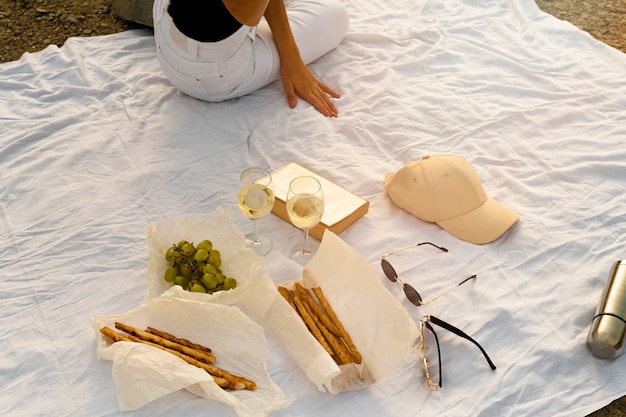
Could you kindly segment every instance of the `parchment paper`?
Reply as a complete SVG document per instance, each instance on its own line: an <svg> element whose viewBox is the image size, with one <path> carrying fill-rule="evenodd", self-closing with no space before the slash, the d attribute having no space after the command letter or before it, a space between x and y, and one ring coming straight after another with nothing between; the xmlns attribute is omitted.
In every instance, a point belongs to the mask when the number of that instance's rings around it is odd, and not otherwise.
<svg viewBox="0 0 626 417"><path fill-rule="evenodd" d="M219 207L213 212L205 214L197 214L182 218L170 219L147 227L146 231L149 254L148 273L148 288L146 292L145 301L167 292L181 298L232 305L250 294L252 283L256 281L264 264L264 258L257 255L251 250L247 248L245 236L234 222L231 210ZM220 252L222 261L222 271L227 275L237 279L237 287L230 291L220 291L213 294L195 293L189 292L164 280L164 272L168 265L164 255L168 248L183 239L197 244L205 239L211 240L214 248Z"/></svg>
<svg viewBox="0 0 626 417"><path fill-rule="evenodd" d="M373 268L362 255L346 244L334 233L326 231L316 255L303 271L303 276L298 278L306 288L320 287L362 355L365 370L344 365L341 370L307 329L300 318L277 291L274 283L266 276L258 282L254 295L243 300L242 304L249 310L260 316L264 328L281 342L282 346L319 389L325 389L334 394L341 392L364 388L372 382L382 378L401 361L410 350L418 335L417 326L397 299L384 288Z"/></svg>
<svg viewBox="0 0 626 417"><path fill-rule="evenodd" d="M146 303L140 307L120 315L92 317L92 324L97 340L97 358L113 361L112 373L114 382L117 388L119 407L124 411L140 408L147 403L170 393L184 388L197 395L227 404L241 417L261 417L288 404L283 392L272 380L267 368L270 353L263 330L236 307L178 298L165 294ZM214 365L234 374L253 380L257 385L256 390L225 390L219 387L208 373L171 354L143 344L131 342L119 342L109 345L99 331L100 327L107 326L114 330L115 320L142 329L151 326L211 348L217 359Z"/></svg>

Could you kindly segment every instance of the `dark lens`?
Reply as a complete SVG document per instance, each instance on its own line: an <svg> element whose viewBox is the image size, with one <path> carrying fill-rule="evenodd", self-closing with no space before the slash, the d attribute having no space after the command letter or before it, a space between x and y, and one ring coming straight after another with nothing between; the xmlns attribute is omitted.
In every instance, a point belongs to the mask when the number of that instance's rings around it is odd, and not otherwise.
<svg viewBox="0 0 626 417"><path fill-rule="evenodd" d="M419 306L421 305L422 299L418 292L410 285L405 283L403 286L404 291L406 296L414 305Z"/></svg>
<svg viewBox="0 0 626 417"><path fill-rule="evenodd" d="M397 282L397 274L393 267L391 265L386 259L382 259L381 262L381 266L387 278L393 282Z"/></svg>

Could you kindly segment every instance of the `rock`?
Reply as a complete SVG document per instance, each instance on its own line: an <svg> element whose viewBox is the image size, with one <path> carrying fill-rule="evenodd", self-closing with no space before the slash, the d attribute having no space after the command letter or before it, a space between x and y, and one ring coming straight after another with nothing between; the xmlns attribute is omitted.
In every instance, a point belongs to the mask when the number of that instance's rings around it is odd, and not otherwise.
<svg viewBox="0 0 626 417"><path fill-rule="evenodd" d="M123 19L142 24L153 28L152 11L154 0L112 0L112 8L115 13L116 14Z"/></svg>

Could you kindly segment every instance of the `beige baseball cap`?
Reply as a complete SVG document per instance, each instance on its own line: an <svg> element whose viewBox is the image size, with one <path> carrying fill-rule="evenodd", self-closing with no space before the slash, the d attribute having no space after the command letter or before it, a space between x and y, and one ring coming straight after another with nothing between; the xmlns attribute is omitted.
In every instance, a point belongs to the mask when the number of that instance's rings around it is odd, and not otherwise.
<svg viewBox="0 0 626 417"><path fill-rule="evenodd" d="M422 220L436 223L445 230L461 240L476 244L484 244L496 240L519 219L519 215L491 198L485 193L477 173L473 166L462 158L451 155L424 155L421 160L409 162L396 173L387 173L385 179L385 190L395 204Z"/></svg>

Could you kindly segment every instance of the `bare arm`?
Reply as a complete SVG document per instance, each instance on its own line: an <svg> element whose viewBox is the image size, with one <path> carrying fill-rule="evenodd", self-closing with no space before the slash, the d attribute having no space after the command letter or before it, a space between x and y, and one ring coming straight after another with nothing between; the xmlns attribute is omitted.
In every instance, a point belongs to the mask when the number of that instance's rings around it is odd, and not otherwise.
<svg viewBox="0 0 626 417"><path fill-rule="evenodd" d="M316 79L302 60L291 29L283 0L222 0L227 9L239 22L248 26L256 26L260 21L261 17L265 16L273 35L281 61L281 70L280 75L289 105L293 108L297 105L297 96L299 96L314 106L318 111L327 116L332 117L337 117L337 110L330 97L339 98L339 94L321 82Z"/></svg>
<svg viewBox="0 0 626 417"><path fill-rule="evenodd" d="M222 0L227 9L236 20L245 25L250 26L257 26L262 16L263 16L268 5L269 0Z"/></svg>
<svg viewBox="0 0 626 417"><path fill-rule="evenodd" d="M289 105L293 108L297 103L296 94L314 106L318 111L327 116L337 117L337 109L329 97L340 98L339 94L334 91L324 84L316 79L302 60L290 27L283 0L270 0L264 15L271 29L281 60L281 78Z"/></svg>

